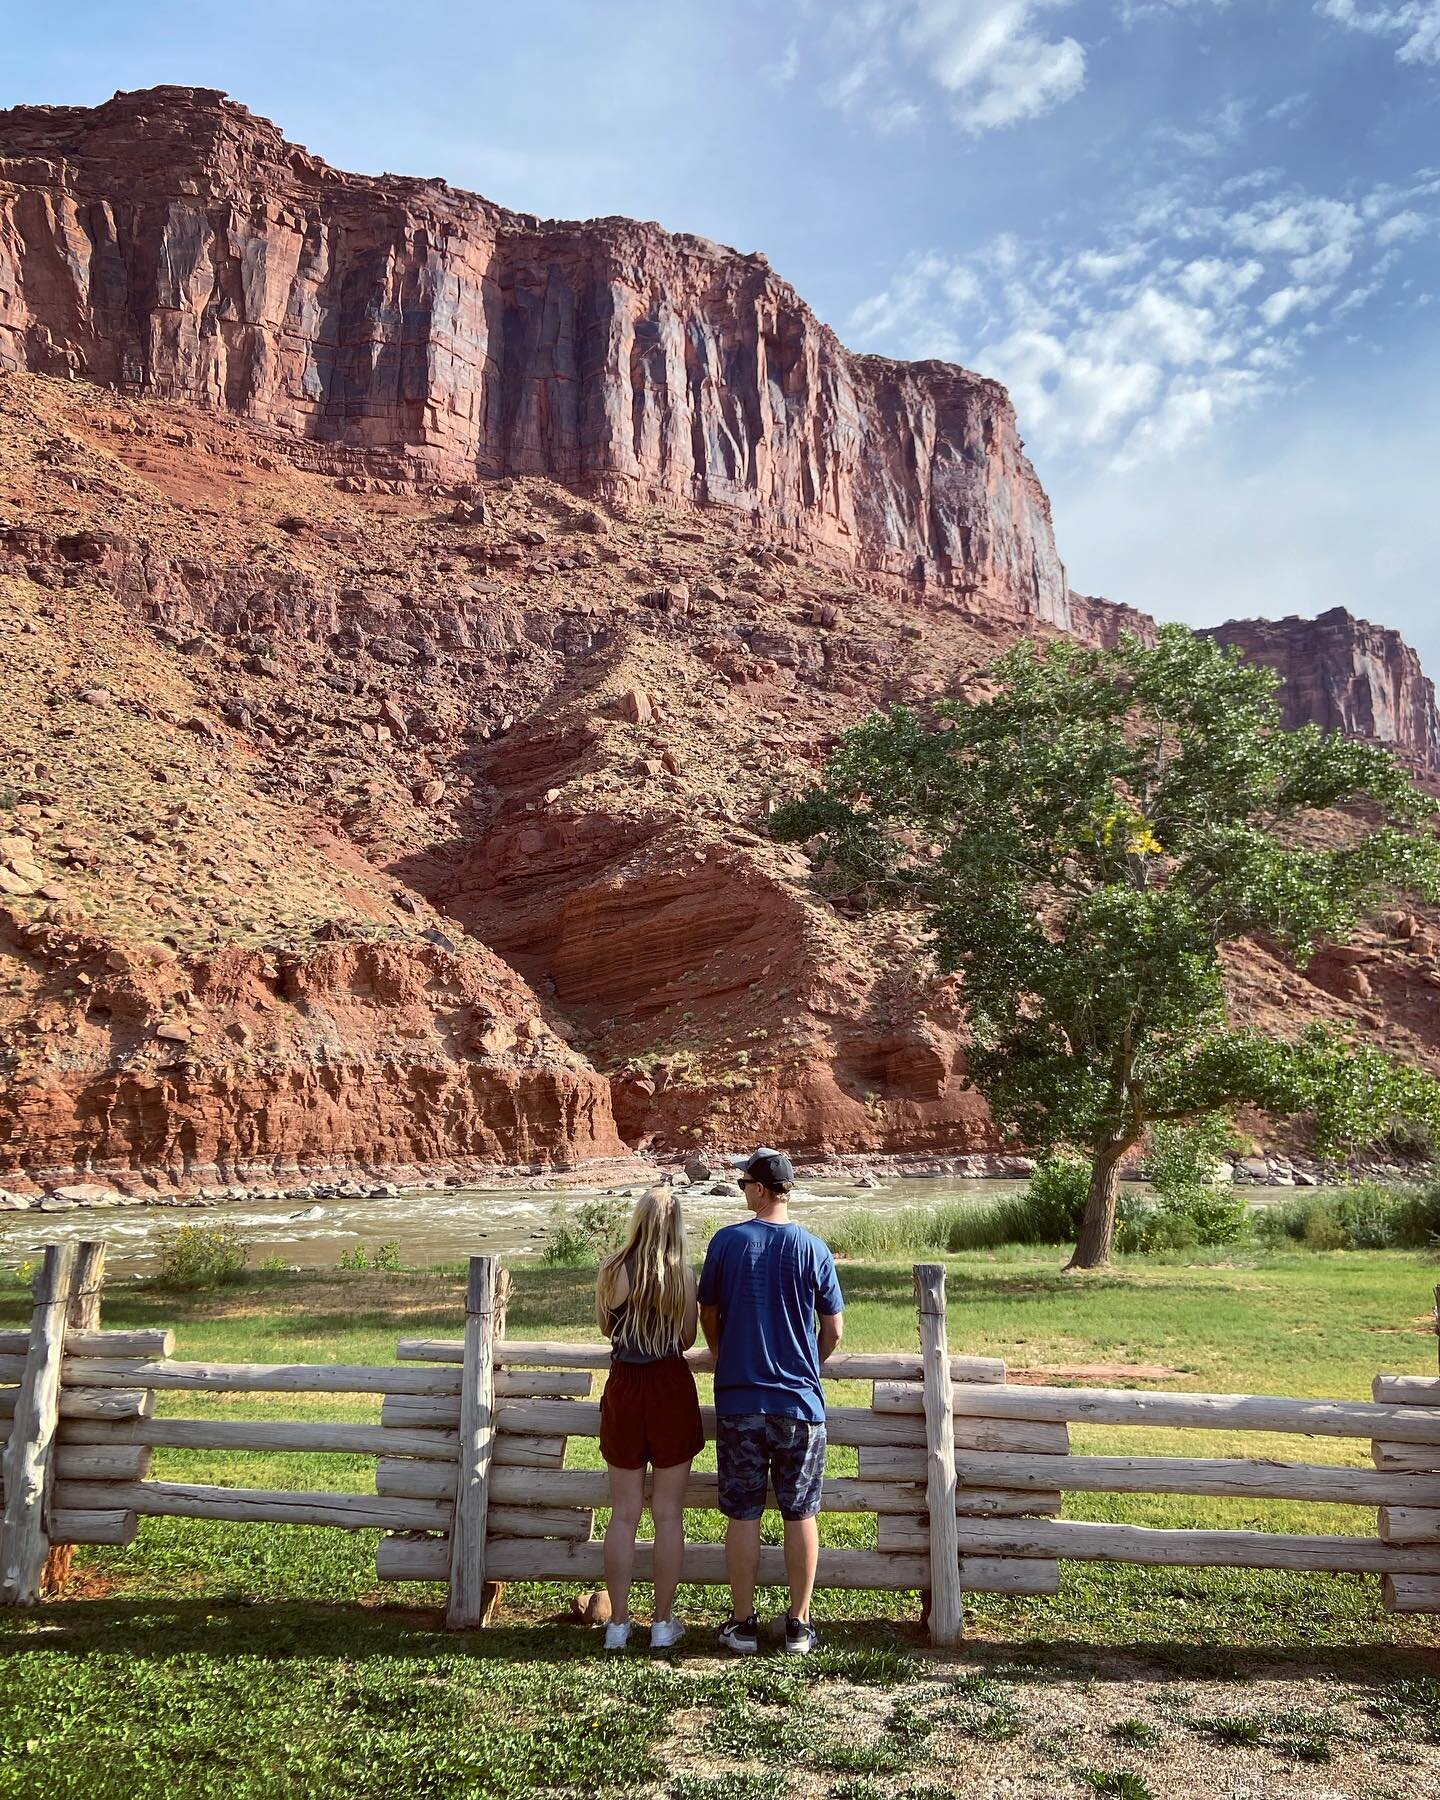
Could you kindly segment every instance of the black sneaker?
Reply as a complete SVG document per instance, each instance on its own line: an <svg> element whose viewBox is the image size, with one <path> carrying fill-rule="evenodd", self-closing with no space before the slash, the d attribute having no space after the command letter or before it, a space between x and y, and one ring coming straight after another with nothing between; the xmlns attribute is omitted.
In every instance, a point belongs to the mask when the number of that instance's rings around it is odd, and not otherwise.
<svg viewBox="0 0 1440 1800"><path fill-rule="evenodd" d="M787 1654L806 1655L817 1647L818 1636L811 1622L798 1620L787 1612L784 1623L784 1646Z"/></svg>
<svg viewBox="0 0 1440 1800"><path fill-rule="evenodd" d="M719 1629L717 1634L719 1645L738 1655L752 1655L758 1652L758 1618L753 1612L746 1620L738 1620L732 1616Z"/></svg>

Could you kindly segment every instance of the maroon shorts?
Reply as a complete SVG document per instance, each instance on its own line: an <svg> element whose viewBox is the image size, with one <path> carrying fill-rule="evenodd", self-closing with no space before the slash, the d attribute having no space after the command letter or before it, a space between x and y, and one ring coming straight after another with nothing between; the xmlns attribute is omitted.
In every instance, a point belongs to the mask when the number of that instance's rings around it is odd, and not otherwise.
<svg viewBox="0 0 1440 1800"><path fill-rule="evenodd" d="M690 1461L705 1444L695 1380L683 1357L675 1355L647 1365L613 1361L601 1400L599 1446L605 1464L622 1469L665 1468Z"/></svg>

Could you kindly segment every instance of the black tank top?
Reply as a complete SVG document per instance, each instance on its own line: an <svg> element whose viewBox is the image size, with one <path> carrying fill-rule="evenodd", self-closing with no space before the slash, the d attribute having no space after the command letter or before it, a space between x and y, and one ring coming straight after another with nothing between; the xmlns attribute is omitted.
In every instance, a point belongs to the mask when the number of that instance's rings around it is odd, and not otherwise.
<svg viewBox="0 0 1440 1800"><path fill-rule="evenodd" d="M669 1349L658 1354L645 1350L628 1335L629 1297L612 1314L611 1342L612 1358L616 1362L638 1365L649 1365L680 1353L678 1336ZM627 1258L623 1266L632 1295L634 1288L633 1258Z"/></svg>

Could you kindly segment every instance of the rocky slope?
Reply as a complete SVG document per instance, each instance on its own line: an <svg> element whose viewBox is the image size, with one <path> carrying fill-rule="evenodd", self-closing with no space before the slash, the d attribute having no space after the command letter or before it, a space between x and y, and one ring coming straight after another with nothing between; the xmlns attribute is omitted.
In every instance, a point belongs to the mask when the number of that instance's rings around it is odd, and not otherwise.
<svg viewBox="0 0 1440 1800"><path fill-rule="evenodd" d="M838 731L890 699L985 692L985 666L1019 631L1067 628L1104 642L1145 616L1067 593L1002 391L962 371L851 359L760 262L622 221L545 227L433 184L337 176L220 97L170 90L83 111L25 108L0 120L0 320L0 648L0 1188L94 1174L129 1185L252 1179L339 1169L375 1174L575 1167L643 1148L775 1139L809 1151L993 1149L985 1107L967 1087L958 998L902 921L847 917L816 898L806 857L765 837L766 812L816 770ZM1404 914L1301 977L1256 949L1236 958L1236 996L1254 1018L1339 1018L1421 1062L1440 1067L1434 922ZM657 310L686 344L723 343L723 380L633 355ZM751 432L730 488L712 486L710 405ZM804 348L784 382L773 379L780 343ZM631 430L590 429L618 406Z"/></svg>

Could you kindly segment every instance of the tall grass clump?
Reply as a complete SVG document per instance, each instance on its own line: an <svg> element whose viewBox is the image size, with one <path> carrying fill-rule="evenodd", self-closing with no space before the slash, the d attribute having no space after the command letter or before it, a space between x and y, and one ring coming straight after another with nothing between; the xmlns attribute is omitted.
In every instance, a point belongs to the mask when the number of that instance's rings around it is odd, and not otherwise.
<svg viewBox="0 0 1440 1800"><path fill-rule="evenodd" d="M1051 1245L1074 1243L1083 1212L1089 1177L1088 1165L1074 1158L1054 1157L1040 1163L1025 1190L976 1203L953 1201L884 1213L852 1208L825 1222L820 1232L835 1254L855 1260L872 1260L926 1253L953 1254L994 1249L1010 1244Z"/></svg>
<svg viewBox="0 0 1440 1800"><path fill-rule="evenodd" d="M199 1292L234 1283L243 1278L246 1268L246 1240L238 1226L227 1221L211 1224L188 1223L168 1229L158 1235L159 1266L157 1277L159 1285L177 1291Z"/></svg>
<svg viewBox="0 0 1440 1800"><path fill-rule="evenodd" d="M1313 1250L1440 1249L1440 1182L1397 1189L1366 1181L1336 1192L1307 1194L1260 1210L1255 1227L1262 1241L1272 1247L1287 1247L1293 1243Z"/></svg>

